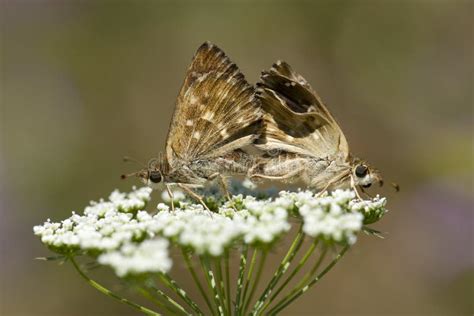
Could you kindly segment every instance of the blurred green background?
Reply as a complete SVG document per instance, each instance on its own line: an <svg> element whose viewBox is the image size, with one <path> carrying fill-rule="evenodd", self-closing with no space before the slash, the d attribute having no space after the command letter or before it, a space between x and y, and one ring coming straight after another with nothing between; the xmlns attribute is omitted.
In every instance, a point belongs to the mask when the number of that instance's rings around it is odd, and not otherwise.
<svg viewBox="0 0 474 316"><path fill-rule="evenodd" d="M75 210L80 211L89 200L107 196L114 188L128 190L135 181L119 181L119 174L137 169L120 161L122 156L129 155L145 160L162 151L177 92L194 51L202 42L209 40L220 46L240 67L250 82L255 83L260 73L278 59L286 60L312 84L341 124L355 154L366 159L383 171L385 178L399 183L403 189L398 195L387 187L377 191L388 197L390 213L375 227L388 233L385 240L361 236L359 242L321 283L286 311L284 315L333 315L346 314L381 315L473 315L473 304L473 116L473 1L355 1L271 2L218 1L214 2L114 1L1 1L1 154L0 159L1 315L134 315L138 313L91 289L69 265L38 261L33 258L50 254L32 233L32 227L49 218L60 220ZM109 270L99 272L106 280L111 274ZM174 270L179 272L182 267L177 263Z"/></svg>

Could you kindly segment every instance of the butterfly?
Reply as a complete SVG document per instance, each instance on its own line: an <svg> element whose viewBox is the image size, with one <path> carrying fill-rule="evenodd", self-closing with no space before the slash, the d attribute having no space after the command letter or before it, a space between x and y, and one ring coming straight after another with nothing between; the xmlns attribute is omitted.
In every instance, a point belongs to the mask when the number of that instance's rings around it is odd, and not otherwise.
<svg viewBox="0 0 474 316"><path fill-rule="evenodd" d="M301 181L307 185L321 192L338 188L353 188L360 198L357 188L362 189L370 187L374 182L383 185L382 176L378 170L372 167L368 163L353 156L350 152L347 140L338 124L318 95L301 75L295 72L286 62L278 61L269 70L262 73L256 92L264 112L264 131L254 145L265 152L260 161L253 166L250 172L252 180L267 179L291 182Z"/></svg>
<svg viewBox="0 0 474 316"><path fill-rule="evenodd" d="M171 184L175 184L205 205L202 200L191 188L200 187L210 180L219 179L228 195L223 178L228 175L246 174L250 165L250 156L242 149L246 146L251 145L260 135L262 114L258 100L255 95L255 88L247 82L238 68L226 55L221 49L207 41L199 47L186 73L185 79L177 98L176 105L167 136L164 156L153 160L142 170L122 177L134 175L139 177L143 183L153 187L163 182L172 198Z"/></svg>

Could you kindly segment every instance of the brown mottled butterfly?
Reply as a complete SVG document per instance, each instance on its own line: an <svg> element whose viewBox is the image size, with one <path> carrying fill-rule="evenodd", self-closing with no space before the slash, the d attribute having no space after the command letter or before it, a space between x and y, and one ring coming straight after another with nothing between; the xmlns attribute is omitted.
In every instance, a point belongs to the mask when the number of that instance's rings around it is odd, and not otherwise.
<svg viewBox="0 0 474 316"><path fill-rule="evenodd" d="M265 151L265 156L251 169L250 174L253 179L261 178L291 182L301 181L310 187L322 191L338 188L351 187L357 192L357 188L363 189L368 187L375 182L383 184L380 172L354 156L350 153L347 141L341 129L331 114L316 93L302 76L295 72L287 63L279 61L268 71L263 72L257 90L257 94L264 112L264 131L255 146Z"/></svg>
<svg viewBox="0 0 474 316"><path fill-rule="evenodd" d="M253 143L259 136L262 115L259 102L255 97L255 90L245 79L235 64L230 61L223 51L216 46L206 42L199 47L186 74L184 82L177 98L176 106L167 137L165 155L160 159L154 159L142 170L125 176L137 175L144 183L153 186L164 182L171 196L169 185L175 184L197 199L202 202L201 198L190 189L201 186L209 180L219 178L224 187L223 175L246 174L250 163L250 157L242 148Z"/></svg>

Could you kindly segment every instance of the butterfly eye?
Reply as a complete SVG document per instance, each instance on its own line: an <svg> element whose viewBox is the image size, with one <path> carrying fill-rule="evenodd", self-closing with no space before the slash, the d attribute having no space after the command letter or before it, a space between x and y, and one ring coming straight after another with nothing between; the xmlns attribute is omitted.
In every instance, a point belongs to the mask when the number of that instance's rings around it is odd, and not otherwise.
<svg viewBox="0 0 474 316"><path fill-rule="evenodd" d="M358 165L355 170L355 175L360 178L362 178L366 176L368 171L368 168L364 165Z"/></svg>
<svg viewBox="0 0 474 316"><path fill-rule="evenodd" d="M151 171L149 174L149 178L151 182L155 183L159 183L160 182L162 178L160 172L156 171Z"/></svg>

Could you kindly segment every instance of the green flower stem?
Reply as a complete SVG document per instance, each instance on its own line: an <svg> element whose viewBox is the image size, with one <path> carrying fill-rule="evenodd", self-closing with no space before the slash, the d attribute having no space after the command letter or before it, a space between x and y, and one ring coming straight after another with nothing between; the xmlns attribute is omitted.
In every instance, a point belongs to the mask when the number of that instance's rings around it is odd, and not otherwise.
<svg viewBox="0 0 474 316"><path fill-rule="evenodd" d="M242 291L244 281L244 277L247 264L248 249L246 245L244 245L242 251L240 255L239 272L237 282L235 305L234 313L235 315L239 315L240 314L240 310Z"/></svg>
<svg viewBox="0 0 474 316"><path fill-rule="evenodd" d="M227 301L227 308L229 315L232 313L231 297L230 278L230 270L229 257L229 253L230 252L226 251L225 256L225 273L226 293Z"/></svg>
<svg viewBox="0 0 474 316"><path fill-rule="evenodd" d="M169 288L179 296L183 301L187 303L189 307L193 310L196 315L201 315L203 316L204 314L200 309L196 303L189 297L184 289L177 284L175 280L174 280L167 274L160 274L159 277L162 282Z"/></svg>
<svg viewBox="0 0 474 316"><path fill-rule="evenodd" d="M90 278L83 272L75 260L73 256L69 258L73 265L82 278L89 284L96 289L104 294L132 307L141 312L147 315L156 316L160 316L162 315L143 306L133 302L114 293Z"/></svg>
<svg viewBox="0 0 474 316"><path fill-rule="evenodd" d="M182 249L182 253L185 260L186 266L192 277L194 281L197 286L199 291L203 297L208 307L210 312L215 316L216 314L208 296L201 283L201 282L198 277L196 272L193 267L191 262L190 257L185 251L186 250Z"/></svg>
<svg viewBox="0 0 474 316"><path fill-rule="evenodd" d="M144 296L144 297L157 305L159 309L167 310L167 311L172 313L176 311L168 305L168 304L161 300L155 297L146 290L144 288L138 287L137 288L138 292Z"/></svg>
<svg viewBox="0 0 474 316"><path fill-rule="evenodd" d="M287 271L293 259L301 247L304 239L304 235L302 229L302 224L289 249L276 271L272 278L263 292L257 301L251 314L254 315L263 307L266 300L269 296L271 292L285 272Z"/></svg>
<svg viewBox="0 0 474 316"><path fill-rule="evenodd" d="M223 276L221 261L221 258L214 258L214 265L216 273L215 274L216 278L216 282L219 295L220 303L224 310L224 315L229 315L230 311L230 310L227 309L227 303L226 305L227 298L225 290L225 286Z"/></svg>
<svg viewBox="0 0 474 316"><path fill-rule="evenodd" d="M319 268L325 257L327 253L328 249L328 247L323 247L323 249L318 259L313 266L310 271L305 274L305 275L295 287L292 291L291 293L293 294L295 292L310 280L315 274Z"/></svg>
<svg viewBox="0 0 474 316"><path fill-rule="evenodd" d="M317 270L320 266L324 259L328 249L328 247L323 247L323 249L319 257L316 261L311 270L304 275L304 276L292 290L285 297L282 301L290 297L300 289L304 287L304 283L305 285L310 279L314 277ZM262 309L259 314L263 314L268 307L269 307L276 297L276 296L279 293L275 293Z"/></svg>
<svg viewBox="0 0 474 316"><path fill-rule="evenodd" d="M350 247L350 245L346 245L339 253L326 267L323 271L314 278L306 285L298 290L292 295L283 300L270 310L267 314L275 315L285 308L308 290L312 286L318 282L326 273L330 271L333 267L344 255Z"/></svg>
<svg viewBox="0 0 474 316"><path fill-rule="evenodd" d="M166 309L171 312L173 311L167 306L167 305L165 302L153 296L149 291L142 287L136 287L138 291L141 294L147 299L154 303L160 308L162 309Z"/></svg>
<svg viewBox="0 0 474 316"><path fill-rule="evenodd" d="M295 268L284 282L279 287L272 296L269 301L269 304L275 300L275 299L279 294L288 284L300 270L301 270L313 253L317 246L319 241L318 239L315 239L299 262Z"/></svg>
<svg viewBox="0 0 474 316"><path fill-rule="evenodd" d="M260 258L259 266L257 272L257 274L252 285L250 293L243 307L244 313L244 315L247 315L247 311L250 306L250 302L252 301L253 296L255 292L258 287L262 273L266 260L268 252L267 250L263 250L261 255Z"/></svg>
<svg viewBox="0 0 474 316"><path fill-rule="evenodd" d="M242 302L245 303L246 301L247 293L252 276L256 260L258 251L259 250L255 249L254 248L252 258L250 264L246 279L245 280L245 285L243 291L242 298ZM243 308L240 308L239 306L239 315L243 315Z"/></svg>
<svg viewBox="0 0 474 316"><path fill-rule="evenodd" d="M209 262L208 258L204 258L200 257L201 266L207 282L209 288L213 295L215 307L216 307L217 314L222 315L224 315L223 310L220 299L214 274L209 263Z"/></svg>
<svg viewBox="0 0 474 316"><path fill-rule="evenodd" d="M167 310L174 315L192 315L185 310L182 306L160 290L151 286L149 291L145 288L139 287L138 289L141 294L146 298L155 303L159 307ZM150 290L154 292L160 299L155 298L150 292Z"/></svg>

